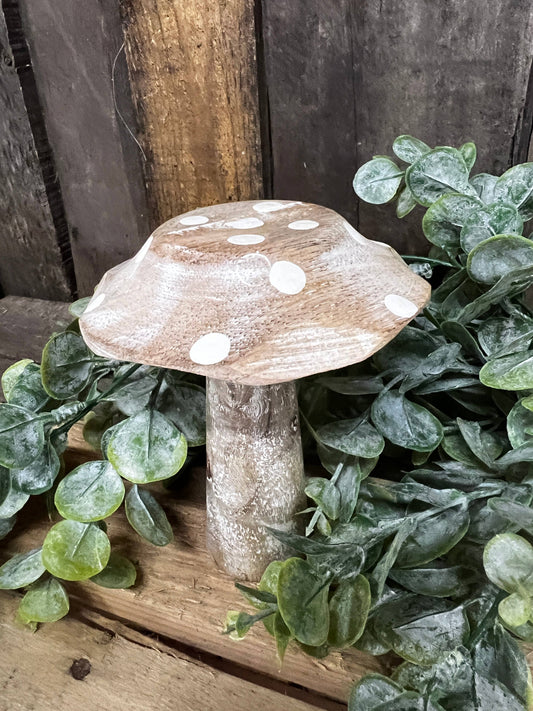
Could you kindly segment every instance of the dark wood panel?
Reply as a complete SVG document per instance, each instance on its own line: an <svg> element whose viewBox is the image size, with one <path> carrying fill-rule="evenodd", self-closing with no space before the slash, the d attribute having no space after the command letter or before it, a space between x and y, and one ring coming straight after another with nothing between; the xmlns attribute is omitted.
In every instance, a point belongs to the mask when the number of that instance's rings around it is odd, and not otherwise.
<svg viewBox="0 0 533 711"><path fill-rule="evenodd" d="M194 0L122 0L130 75L142 132L142 142L148 157L147 174L151 212L154 222L160 222L195 207L231 201L258 198L263 194L255 44L254 0L207 0L201 3Z"/></svg>
<svg viewBox="0 0 533 711"><path fill-rule="evenodd" d="M356 42L358 100L356 109L359 147L357 166L375 154L390 153L392 140L401 133L410 133L421 138L431 145L457 144L470 140L476 141L479 157L474 171L501 172L509 166L519 141L520 119L525 104L532 56L533 6L529 0L496 0L488 5L484 0L436 2L429 0L417 0L407 3L397 0L369 0L363 3L354 3L354 34ZM415 252L426 246L421 234L419 215L414 214L405 222L395 221L393 207L378 208L360 204L360 228L363 234L390 242L402 251Z"/></svg>
<svg viewBox="0 0 533 711"><path fill-rule="evenodd" d="M118 3L105 3L95 0L74 3L69 0L21 0L22 13L49 138L54 152L67 218L70 226L75 272L80 295L90 294L100 277L107 269L131 256L145 240L148 232L148 223L140 151L120 121L115 110L112 87L112 65L122 42ZM116 84L119 105L128 122L132 121L127 79L120 61Z"/></svg>
<svg viewBox="0 0 533 711"><path fill-rule="evenodd" d="M267 84L271 146L272 196L282 199L296 199L314 202L336 209L353 223L356 219L357 204L351 187L356 161L355 101L353 74L351 0L337 0L333 3L320 0L262 0L262 20L265 76Z"/></svg>
<svg viewBox="0 0 533 711"><path fill-rule="evenodd" d="M58 236L49 204L38 155L28 116L6 25L6 16L10 11L9 3L4 3L5 14L0 8L0 234L0 284L3 292L44 298L69 300L71 293L71 287L58 240ZM9 19L16 22L17 18L11 11Z"/></svg>
<svg viewBox="0 0 533 711"><path fill-rule="evenodd" d="M52 333L63 330L72 319L68 312L68 304L14 296L8 296L0 300L0 368L7 361L12 362L24 358L30 358L39 362L42 350Z"/></svg>

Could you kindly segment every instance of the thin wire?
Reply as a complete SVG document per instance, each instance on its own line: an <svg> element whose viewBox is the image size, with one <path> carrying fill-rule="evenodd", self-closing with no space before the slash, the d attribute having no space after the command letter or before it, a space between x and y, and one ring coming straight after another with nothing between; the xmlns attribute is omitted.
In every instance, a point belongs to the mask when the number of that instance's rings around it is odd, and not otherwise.
<svg viewBox="0 0 533 711"><path fill-rule="evenodd" d="M115 84L115 74L117 61L121 53L125 48L125 43L123 42L116 55L113 61L111 78L112 84L112 91L114 107L117 114L129 134L138 147L145 162L147 161L146 155L140 143L127 123L119 109L117 102Z"/></svg>

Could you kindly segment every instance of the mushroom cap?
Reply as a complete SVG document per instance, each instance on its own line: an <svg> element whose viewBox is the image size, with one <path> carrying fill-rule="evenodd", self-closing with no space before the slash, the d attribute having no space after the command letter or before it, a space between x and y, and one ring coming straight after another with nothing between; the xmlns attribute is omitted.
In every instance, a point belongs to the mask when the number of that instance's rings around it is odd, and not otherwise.
<svg viewBox="0 0 533 711"><path fill-rule="evenodd" d="M194 210L167 221L154 232L136 256L106 272L80 320L81 331L89 347L100 356L189 372L250 385L274 384L342 367L364 360L386 344L417 314L430 298L430 285L413 273L390 246L364 238L342 216L325 207L298 202L267 200L228 203Z"/></svg>

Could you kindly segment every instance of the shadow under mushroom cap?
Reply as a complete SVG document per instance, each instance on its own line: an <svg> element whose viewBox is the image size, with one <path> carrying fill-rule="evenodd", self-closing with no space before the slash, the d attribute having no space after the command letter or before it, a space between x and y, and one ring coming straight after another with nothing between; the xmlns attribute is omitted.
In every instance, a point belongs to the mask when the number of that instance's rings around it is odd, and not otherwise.
<svg viewBox="0 0 533 711"><path fill-rule="evenodd" d="M346 220L330 209L310 204L285 201L250 201L205 207L174 218L157 229L136 256L105 273L79 323L84 337L91 349L103 356L205 375L214 378L256 385L274 384L341 367L363 360L391 340L427 302L431 291L428 283L413 273L390 246L363 238Z"/></svg>

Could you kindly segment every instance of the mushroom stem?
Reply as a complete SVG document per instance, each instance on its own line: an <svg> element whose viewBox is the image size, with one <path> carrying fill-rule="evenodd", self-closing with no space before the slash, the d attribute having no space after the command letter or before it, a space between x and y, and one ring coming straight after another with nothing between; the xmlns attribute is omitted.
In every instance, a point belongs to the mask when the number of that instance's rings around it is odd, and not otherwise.
<svg viewBox="0 0 533 711"><path fill-rule="evenodd" d="M251 386L207 378L207 545L217 564L227 573L237 578L258 581L270 561L288 556L289 551L265 529L269 526L287 531L299 530L301 518L295 515L305 507L303 458L298 413L298 404L294 382L263 386Z"/></svg>

